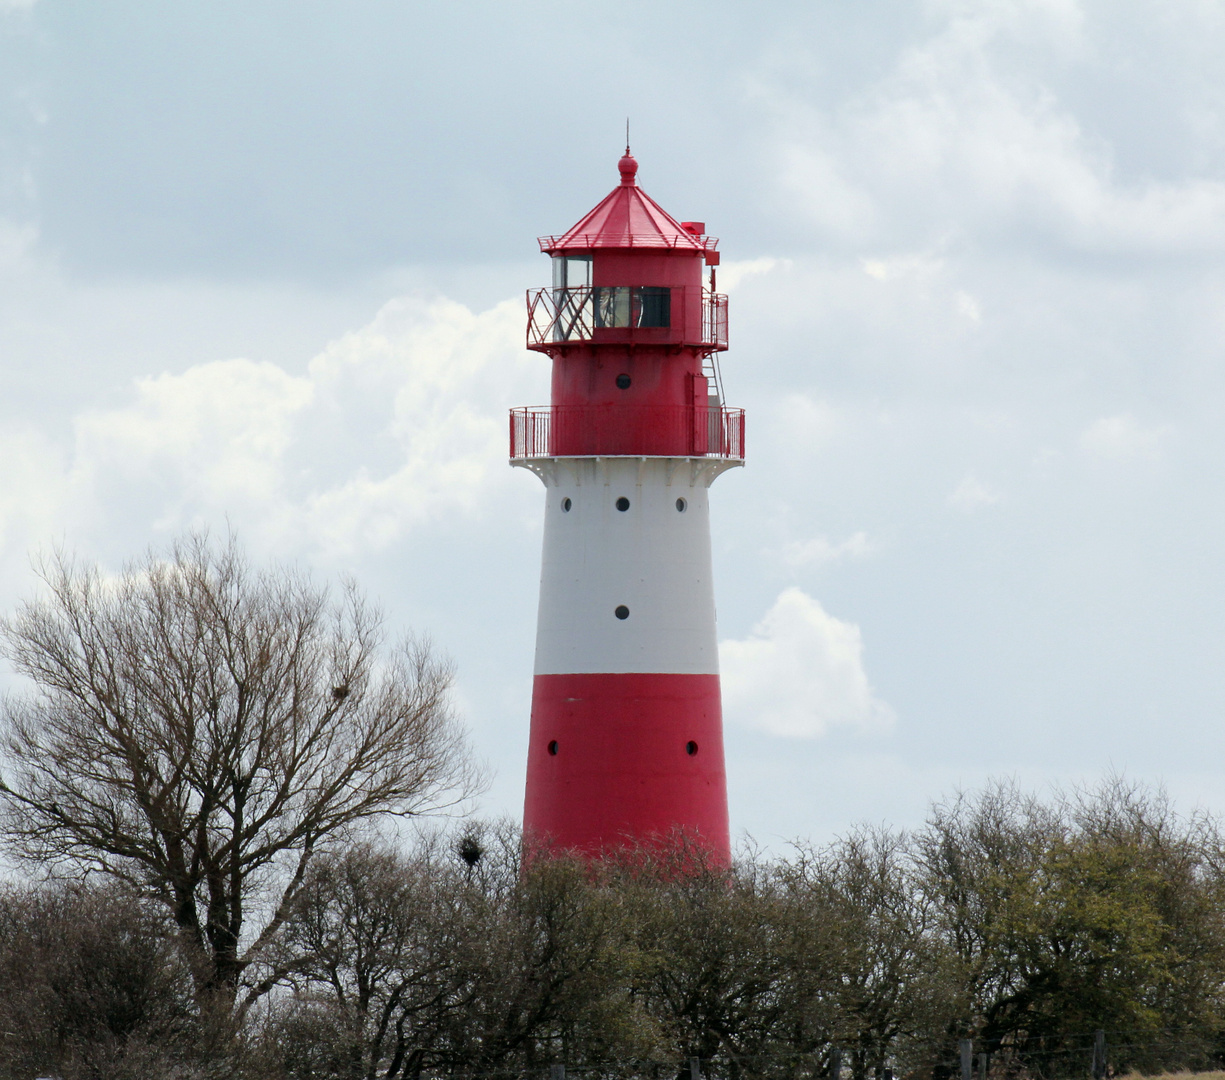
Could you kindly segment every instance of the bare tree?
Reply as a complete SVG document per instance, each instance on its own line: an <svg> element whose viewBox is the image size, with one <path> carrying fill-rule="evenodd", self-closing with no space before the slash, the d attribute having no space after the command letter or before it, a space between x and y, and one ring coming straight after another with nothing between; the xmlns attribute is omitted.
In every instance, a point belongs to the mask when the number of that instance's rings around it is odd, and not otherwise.
<svg viewBox="0 0 1225 1080"><path fill-rule="evenodd" d="M107 874L160 899L201 957L196 994L246 1008L273 985L277 974L252 967L279 932L316 852L353 827L382 815L414 815L440 808L472 794L479 780L449 705L450 668L420 640L385 649L381 615L347 582L337 602L302 574L287 568L253 571L234 539L218 546L202 535L188 535L162 556L152 551L113 579L60 553L39 568L48 593L0 622L0 651L33 685L33 692L6 700L0 710L0 742L8 764L0 783L0 833L16 853L30 860Z"/></svg>

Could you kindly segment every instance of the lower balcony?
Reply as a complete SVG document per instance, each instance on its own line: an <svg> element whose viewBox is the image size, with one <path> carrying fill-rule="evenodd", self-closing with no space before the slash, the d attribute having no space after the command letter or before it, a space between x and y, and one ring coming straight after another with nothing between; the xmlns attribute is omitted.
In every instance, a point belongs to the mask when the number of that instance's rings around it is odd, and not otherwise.
<svg viewBox="0 0 1225 1080"><path fill-rule="evenodd" d="M524 407L510 410L510 456L512 460L560 457L636 456L701 457L739 461L744 459L744 409L714 406L632 406L610 405Z"/></svg>

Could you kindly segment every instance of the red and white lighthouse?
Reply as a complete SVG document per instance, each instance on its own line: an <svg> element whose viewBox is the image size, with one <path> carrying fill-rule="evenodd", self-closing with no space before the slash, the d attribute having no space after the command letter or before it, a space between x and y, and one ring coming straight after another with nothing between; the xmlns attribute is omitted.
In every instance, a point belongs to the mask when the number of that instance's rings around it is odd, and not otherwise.
<svg viewBox="0 0 1225 1080"><path fill-rule="evenodd" d="M552 358L551 405L511 410L511 464L530 468L544 483L547 494L524 819L525 834L554 848L592 855L629 844L650 844L684 831L724 862L730 856L707 490L720 473L743 462L744 412L724 407L716 355L727 348L727 301L714 291L717 242L700 222L678 222L641 190L629 148L619 162L620 185L564 235L540 238L540 248L552 258L552 286L528 293L527 346Z"/></svg>

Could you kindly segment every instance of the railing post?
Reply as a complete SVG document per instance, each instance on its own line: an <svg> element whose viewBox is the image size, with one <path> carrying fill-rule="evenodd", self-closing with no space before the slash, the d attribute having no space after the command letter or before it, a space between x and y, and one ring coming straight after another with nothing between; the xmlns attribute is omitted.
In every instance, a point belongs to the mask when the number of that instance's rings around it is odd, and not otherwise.
<svg viewBox="0 0 1225 1080"><path fill-rule="evenodd" d="M960 1039L959 1044L960 1062L961 1080L973 1080L972 1074L973 1054L973 1044L971 1039Z"/></svg>

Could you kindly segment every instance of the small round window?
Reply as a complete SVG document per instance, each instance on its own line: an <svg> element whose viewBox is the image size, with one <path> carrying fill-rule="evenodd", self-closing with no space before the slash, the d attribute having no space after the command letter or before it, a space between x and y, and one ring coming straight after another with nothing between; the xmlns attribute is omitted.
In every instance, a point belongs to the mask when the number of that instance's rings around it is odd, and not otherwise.
<svg viewBox="0 0 1225 1080"><path fill-rule="evenodd" d="M615 382L617 387L623 390L628 389L632 383L632 378L627 374L623 373L616 376Z"/></svg>
<svg viewBox="0 0 1225 1080"><path fill-rule="evenodd" d="M684 512L687 508L687 501L683 498L677 498L675 505L678 512Z"/></svg>
<svg viewBox="0 0 1225 1080"><path fill-rule="evenodd" d="M686 743L686 753L690 756L695 756L698 751L698 745L696 741L691 740Z"/></svg>
<svg viewBox="0 0 1225 1080"><path fill-rule="evenodd" d="M569 512L572 508L572 501L568 496L561 501L561 509L565 512Z"/></svg>
<svg viewBox="0 0 1225 1080"><path fill-rule="evenodd" d="M630 500L623 496L616 500L615 505L617 510L623 512L627 511L630 507Z"/></svg>
<svg viewBox="0 0 1225 1080"><path fill-rule="evenodd" d="M546 747L550 756L556 756L558 752L558 740L551 740Z"/></svg>
<svg viewBox="0 0 1225 1080"><path fill-rule="evenodd" d="M630 616L629 608L625 605L619 605L615 608L614 615L620 620L625 620Z"/></svg>

